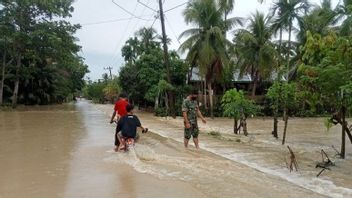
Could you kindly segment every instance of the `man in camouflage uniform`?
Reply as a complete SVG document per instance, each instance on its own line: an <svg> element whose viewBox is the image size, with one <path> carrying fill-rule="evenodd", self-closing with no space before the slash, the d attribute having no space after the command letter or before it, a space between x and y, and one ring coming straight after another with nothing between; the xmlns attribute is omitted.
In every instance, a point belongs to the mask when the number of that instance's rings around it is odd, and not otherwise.
<svg viewBox="0 0 352 198"><path fill-rule="evenodd" d="M182 108L182 112L184 120L185 129L184 130L184 145L187 149L189 140L192 136L196 148L198 149L199 148L198 139L199 131L197 121L197 116L199 116L204 124L206 121L202 115L199 109L197 101L197 95L194 93L190 93L187 98L183 101Z"/></svg>

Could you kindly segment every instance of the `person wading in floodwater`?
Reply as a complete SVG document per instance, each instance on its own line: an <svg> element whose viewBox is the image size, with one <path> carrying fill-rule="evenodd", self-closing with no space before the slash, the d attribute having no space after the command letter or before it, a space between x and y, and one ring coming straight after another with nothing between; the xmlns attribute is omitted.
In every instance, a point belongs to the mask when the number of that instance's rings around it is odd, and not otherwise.
<svg viewBox="0 0 352 198"><path fill-rule="evenodd" d="M137 128L141 128L142 129L142 133L146 133L148 130L148 128L144 128L141 124L141 123L137 116L133 114L134 105L128 104L126 107L127 115L120 118L117 124L117 128L116 130L117 136L120 142L120 143L117 150L115 148L115 151L121 151L125 149L126 145L126 140L130 138L134 140L136 142L139 137L139 136L137 132Z"/></svg>
<svg viewBox="0 0 352 198"><path fill-rule="evenodd" d="M116 122L118 122L123 116L127 115L127 111L126 108L129 104L127 97L127 95L123 93L122 92L119 96L119 100L115 103L114 108L114 109L113 113L111 117L110 123L111 125L114 121L116 115L117 115L117 119ZM118 131L120 131L121 130L117 128L119 127L117 126L115 134L115 151L118 151L118 148L120 143L119 139L117 135Z"/></svg>
<svg viewBox="0 0 352 198"><path fill-rule="evenodd" d="M184 127L185 125L184 134L184 145L187 149L189 140L192 136L196 148L198 149L199 147L199 142L198 138L199 132L197 121L197 116L199 116L204 124L206 121L199 109L197 101L197 95L194 91L190 91L189 95L187 97L183 102L182 107L182 112L184 120Z"/></svg>

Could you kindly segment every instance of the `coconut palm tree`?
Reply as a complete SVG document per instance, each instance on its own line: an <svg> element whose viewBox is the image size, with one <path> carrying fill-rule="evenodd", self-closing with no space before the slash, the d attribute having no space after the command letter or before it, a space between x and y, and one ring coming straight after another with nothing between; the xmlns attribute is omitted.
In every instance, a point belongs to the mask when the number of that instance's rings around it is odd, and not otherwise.
<svg viewBox="0 0 352 198"><path fill-rule="evenodd" d="M250 73L253 81L252 92L252 97L254 97L256 92L257 85L262 79L269 78L273 70L277 65L277 53L273 43L270 40L273 34L271 27L271 18L257 11L255 14L253 14L249 20L250 22L249 26L245 29L241 29L236 31L234 40L236 51L237 49L238 54L240 73L242 74L246 73Z"/></svg>
<svg viewBox="0 0 352 198"><path fill-rule="evenodd" d="M289 35L288 40L288 49L291 49L292 32L294 27L293 28L293 24L296 20L299 23L303 23L303 16L307 14L311 5L308 1L309 0L276 0L273 5L272 10L271 8L271 13L276 15L276 18L273 23L273 26L275 30L280 30L280 43L281 45L282 37L282 32L283 30L287 30ZM289 79L290 63L290 50L288 50L286 54L286 61L287 72L286 76L288 82Z"/></svg>
<svg viewBox="0 0 352 198"><path fill-rule="evenodd" d="M227 52L227 49L232 43L226 39L224 32L231 28L238 22L238 18L231 18L224 20L223 17L223 11L217 2L210 0L190 0L187 6L183 13L186 23L196 26L183 32L180 36L180 38L184 37L188 38L180 45L180 51L183 53L187 51L187 60L193 65L198 66L201 74L205 78L209 91L210 113L213 118L213 107L212 86L214 82L220 78L222 73L227 65L229 60Z"/></svg>
<svg viewBox="0 0 352 198"><path fill-rule="evenodd" d="M340 34L343 36L347 36L352 34L352 0L343 0L343 5L339 5L337 9L339 16L340 20L341 18L344 19L341 25L340 30Z"/></svg>
<svg viewBox="0 0 352 198"><path fill-rule="evenodd" d="M313 34L317 33L321 35L327 35L332 28L338 21L338 12L332 7L332 3L331 0L323 0L320 6L316 6L309 14L303 17L302 23L299 24L300 28L297 37L299 43L304 44L306 41L306 35L307 31L309 31Z"/></svg>
<svg viewBox="0 0 352 198"><path fill-rule="evenodd" d="M158 35L156 30L153 28L152 27L148 28L144 27L145 28L142 28L136 32L136 35L139 39L142 45L143 51L145 50L149 50L159 46L161 44L155 40L159 39L158 38Z"/></svg>

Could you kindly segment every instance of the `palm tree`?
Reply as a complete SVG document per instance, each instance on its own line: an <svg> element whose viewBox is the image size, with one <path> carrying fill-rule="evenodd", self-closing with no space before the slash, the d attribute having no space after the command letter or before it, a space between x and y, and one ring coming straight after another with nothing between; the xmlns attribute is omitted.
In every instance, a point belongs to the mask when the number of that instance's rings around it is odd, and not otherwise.
<svg viewBox="0 0 352 198"><path fill-rule="evenodd" d="M274 44L270 40L273 34L271 27L271 18L261 13L257 12L250 17L250 23L247 29L241 29L236 32L234 40L235 46L238 53L239 65L241 74L250 73L253 80L252 93L252 97L256 96L255 95L257 86L260 81L264 78L270 77L273 70L277 65L277 53L275 49Z"/></svg>
<svg viewBox="0 0 352 198"><path fill-rule="evenodd" d="M339 5L337 9L337 11L339 14L339 19L344 18L340 28L340 33L342 36L346 36L351 35L352 29L352 0L343 0L343 5Z"/></svg>
<svg viewBox="0 0 352 198"><path fill-rule="evenodd" d="M186 30L179 37L188 37L180 47L180 51L183 53L187 51L187 60L193 65L197 65L202 76L205 77L209 91L209 98L211 114L213 118L213 107L212 88L212 84L221 77L223 71L228 64L229 59L227 53L227 49L231 42L226 39L224 32L225 31L233 26L237 21L236 17L224 20L223 17L223 11L215 1L211 0L191 0L183 13L186 23L195 25L197 27Z"/></svg>
<svg viewBox="0 0 352 198"><path fill-rule="evenodd" d="M292 41L291 41L293 26L294 21L298 21L299 24L303 24L303 19L302 15L306 15L311 5L307 0L276 0L273 5L271 9L271 15L276 17L273 23L273 29L275 32L279 31L280 33L278 52L279 54L279 68L281 68L282 62L282 54L286 54L286 82L288 83L289 79L290 67L290 56L292 53ZM279 112L274 112L274 124L273 133L274 137L278 138L277 125L278 121L277 120L277 113ZM283 46L282 43L282 36L283 30L287 30L289 34L287 45ZM281 70L277 70L277 80L281 80ZM284 120L288 119L286 114L287 110L285 107L284 112Z"/></svg>
<svg viewBox="0 0 352 198"><path fill-rule="evenodd" d="M136 32L136 35L140 40L143 49L141 49L142 51L147 50L149 50L159 46L161 44L155 40L159 39L158 38L157 31L153 28L152 27L148 28L144 27L145 28L142 28Z"/></svg>
<svg viewBox="0 0 352 198"><path fill-rule="evenodd" d="M140 44L136 36L132 38L128 39L125 43L121 50L122 55L124 58L124 60L130 64L135 63L136 60L140 54L139 44L140 46Z"/></svg>
<svg viewBox="0 0 352 198"><path fill-rule="evenodd" d="M287 73L286 75L287 81L289 80L290 62L290 53L292 36L293 26L294 21L298 21L299 24L303 23L303 18L302 16L307 14L308 11L311 6L308 0L276 0L273 5L272 10L271 8L271 13L276 15L276 19L274 21L273 26L275 30L280 30L280 48L281 46L282 36L282 32L285 28L287 30L289 35L288 40L288 49L289 49L286 54L287 69Z"/></svg>
<svg viewBox="0 0 352 198"><path fill-rule="evenodd" d="M320 6L315 7L311 12L310 14L303 17L303 19L299 25L300 27L300 31L299 31L297 36L299 43L304 44L306 41L306 35L307 31L309 31L313 34L327 35L332 28L338 21L338 14L337 12L332 6L331 0L323 0Z"/></svg>

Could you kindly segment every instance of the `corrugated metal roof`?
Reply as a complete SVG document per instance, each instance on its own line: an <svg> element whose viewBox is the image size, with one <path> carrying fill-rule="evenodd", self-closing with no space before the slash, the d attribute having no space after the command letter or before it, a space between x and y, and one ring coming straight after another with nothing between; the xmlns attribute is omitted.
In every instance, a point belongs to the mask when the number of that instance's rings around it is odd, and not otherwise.
<svg viewBox="0 0 352 198"><path fill-rule="evenodd" d="M252 82L252 80L250 74L246 74L242 76L240 76L240 74L239 70L236 70L234 73L233 77L233 81L236 82ZM192 71L192 75L190 80L193 81L201 81L202 79L198 68L193 68Z"/></svg>
<svg viewBox="0 0 352 198"><path fill-rule="evenodd" d="M252 82L252 79L250 74L248 73L241 76L240 73L239 69L235 70L233 77L233 82ZM193 81L202 81L202 80L201 76L199 72L199 68L196 67L192 69L192 75L190 80ZM274 81L277 77L277 73L275 72L273 72L270 77L270 79ZM283 75L281 80L285 81L286 79Z"/></svg>

